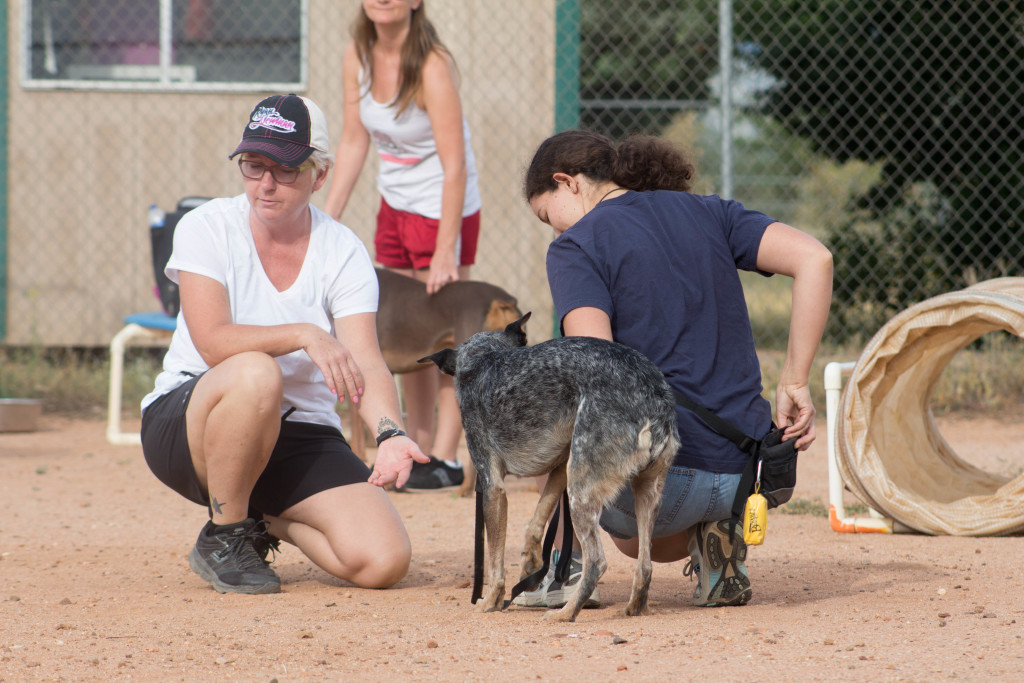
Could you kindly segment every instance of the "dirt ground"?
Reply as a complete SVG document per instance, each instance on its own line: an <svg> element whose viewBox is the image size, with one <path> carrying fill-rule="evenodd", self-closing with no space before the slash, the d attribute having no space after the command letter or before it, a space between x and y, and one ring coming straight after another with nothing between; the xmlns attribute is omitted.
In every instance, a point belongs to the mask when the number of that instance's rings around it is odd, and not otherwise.
<svg viewBox="0 0 1024 683"><path fill-rule="evenodd" d="M162 487L146 468L139 447L108 445L101 421L44 416L38 432L0 434L0 681L216 680L220 681L365 680L850 680L854 681L1019 680L1024 669L1024 592L1020 588L1024 538L966 538L834 533L824 517L770 512L766 544L751 550L748 565L754 590L752 603L740 608L701 609L690 606L692 585L679 564L655 565L649 617L622 617L633 563L605 543L610 566L599 587L606 607L582 612L574 624L548 624L540 611L520 608L480 615L470 605L474 501L447 493L391 494L414 540L412 571L397 587L383 591L358 589L326 575L290 546L273 563L283 582L283 593L264 596L219 595L189 570L185 557L206 517L204 511ZM1021 471L1024 421L941 420L942 433L962 456L997 471ZM522 532L537 495L532 481L510 481L509 578L516 576ZM823 420L817 444L801 458L796 499L828 501Z"/></svg>

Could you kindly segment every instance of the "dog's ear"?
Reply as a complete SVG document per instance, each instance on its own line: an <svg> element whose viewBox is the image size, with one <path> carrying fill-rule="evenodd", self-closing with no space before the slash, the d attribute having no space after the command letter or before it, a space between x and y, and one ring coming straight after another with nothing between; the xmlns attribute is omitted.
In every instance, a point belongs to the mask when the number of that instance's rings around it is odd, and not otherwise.
<svg viewBox="0 0 1024 683"><path fill-rule="evenodd" d="M505 331L506 335L510 337L513 342L513 346L524 346L528 343L526 333L523 327L530 317L532 312L527 311L522 317L506 326Z"/></svg>
<svg viewBox="0 0 1024 683"><path fill-rule="evenodd" d="M454 376L456 369L456 353L454 349L446 348L420 359L417 362L422 363L432 362L436 364L440 371L448 375Z"/></svg>

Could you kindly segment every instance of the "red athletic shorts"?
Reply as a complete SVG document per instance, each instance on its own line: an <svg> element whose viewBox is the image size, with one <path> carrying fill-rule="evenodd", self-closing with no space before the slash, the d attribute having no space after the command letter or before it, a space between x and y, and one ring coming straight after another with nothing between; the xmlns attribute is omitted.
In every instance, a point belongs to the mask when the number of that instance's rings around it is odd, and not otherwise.
<svg viewBox="0 0 1024 683"><path fill-rule="evenodd" d="M385 267L408 269L428 268L435 250L439 221L419 215L394 209L382 199L377 219L377 227L374 243L377 261ZM480 227L480 211L462 219L461 233L457 247L459 254L459 265L474 265Z"/></svg>

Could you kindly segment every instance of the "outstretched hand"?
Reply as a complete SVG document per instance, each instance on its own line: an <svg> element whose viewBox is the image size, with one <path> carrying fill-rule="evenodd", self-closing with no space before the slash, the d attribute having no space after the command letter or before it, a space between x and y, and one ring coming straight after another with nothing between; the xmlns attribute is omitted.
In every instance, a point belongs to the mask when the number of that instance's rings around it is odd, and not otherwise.
<svg viewBox="0 0 1024 683"><path fill-rule="evenodd" d="M784 431L783 438L787 440L795 436L799 436L796 446L798 450L805 450L814 442L816 435L814 418L816 414L809 388L806 384L780 384L776 392L776 422Z"/></svg>
<svg viewBox="0 0 1024 683"><path fill-rule="evenodd" d="M425 465L430 461L429 457L423 453L417 444L407 436L396 436L386 440L379 446L372 473L367 482L382 487L393 483L400 488L408 481L414 461Z"/></svg>

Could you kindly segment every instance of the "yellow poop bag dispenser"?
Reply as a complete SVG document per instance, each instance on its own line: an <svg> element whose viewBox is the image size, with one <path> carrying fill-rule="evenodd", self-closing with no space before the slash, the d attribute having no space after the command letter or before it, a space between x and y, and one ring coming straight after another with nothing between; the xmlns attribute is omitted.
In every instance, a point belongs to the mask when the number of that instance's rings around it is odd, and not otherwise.
<svg viewBox="0 0 1024 683"><path fill-rule="evenodd" d="M759 461L754 489L754 493L749 496L745 505L743 523L743 535L746 545L759 545L763 543L765 537L767 522L767 500L760 492L761 461Z"/></svg>

